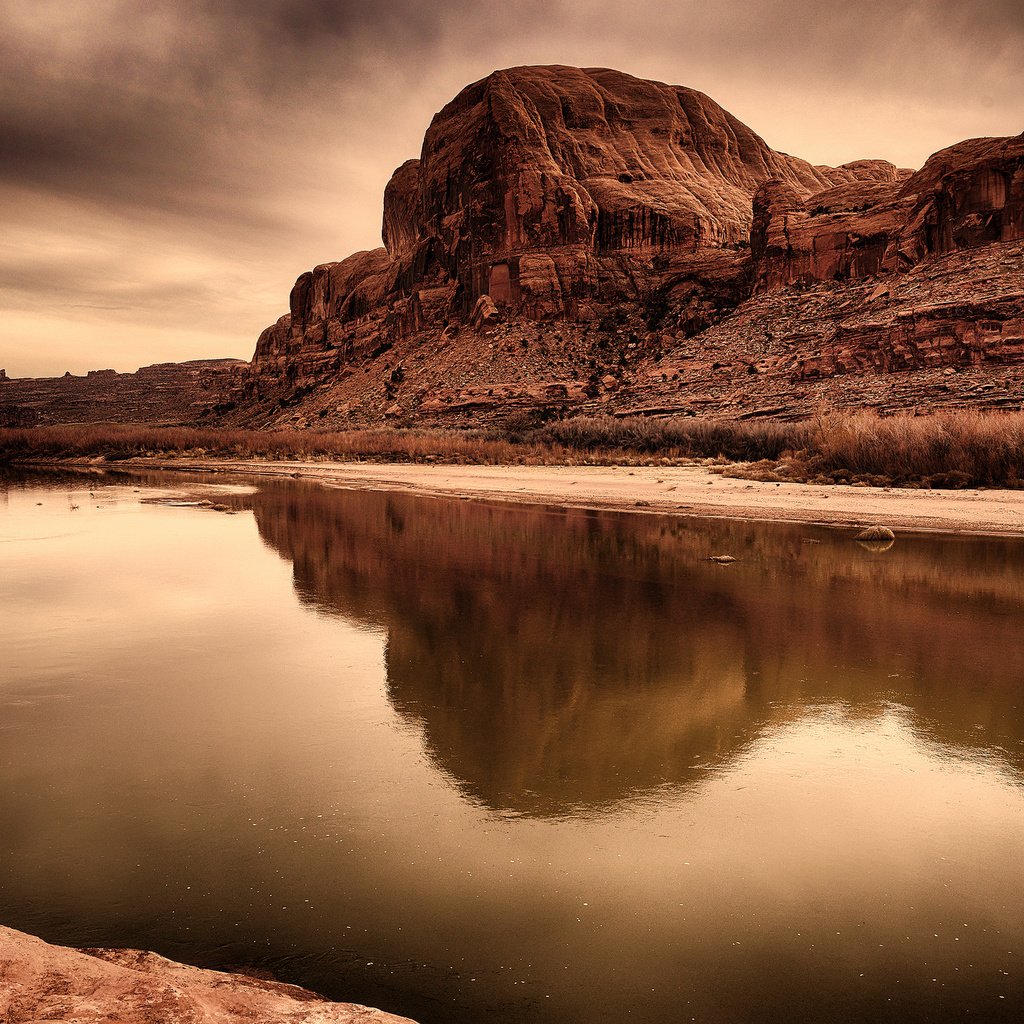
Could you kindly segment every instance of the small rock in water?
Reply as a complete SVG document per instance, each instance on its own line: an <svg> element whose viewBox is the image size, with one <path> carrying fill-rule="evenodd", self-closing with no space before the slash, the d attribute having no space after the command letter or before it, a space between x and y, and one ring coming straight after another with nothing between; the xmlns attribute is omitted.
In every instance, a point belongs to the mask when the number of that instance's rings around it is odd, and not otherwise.
<svg viewBox="0 0 1024 1024"><path fill-rule="evenodd" d="M736 558L730 555L716 555L710 556L709 560L721 564L730 564L736 562Z"/></svg>
<svg viewBox="0 0 1024 1024"><path fill-rule="evenodd" d="M879 526L871 526L862 530L856 535L855 539L859 546L873 553L884 553L894 546L895 533L890 528Z"/></svg>
<svg viewBox="0 0 1024 1024"><path fill-rule="evenodd" d="M895 538L895 533L890 528L877 525L863 528L854 538L858 541L893 541Z"/></svg>

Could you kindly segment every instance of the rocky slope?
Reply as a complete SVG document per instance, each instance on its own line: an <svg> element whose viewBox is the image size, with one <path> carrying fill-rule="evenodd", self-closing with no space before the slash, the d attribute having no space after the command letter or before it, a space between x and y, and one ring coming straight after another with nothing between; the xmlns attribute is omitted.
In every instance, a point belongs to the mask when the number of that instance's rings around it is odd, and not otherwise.
<svg viewBox="0 0 1024 1024"><path fill-rule="evenodd" d="M203 970L170 961L148 951L99 949L83 951L51 945L38 938L0 926L0 1019L7 1024L23 1024L43 1020L82 1024L116 1021L120 1024L231 1024L248 1020L276 1024L412 1024L404 1018L359 1005L329 1002L309 992L292 986L234 974Z"/></svg>
<svg viewBox="0 0 1024 1024"><path fill-rule="evenodd" d="M1020 409L1024 389L1024 137L967 140L935 154L917 173L874 159L825 168L776 151L707 96L686 88L640 80L613 70L556 67L508 68L467 87L431 120L419 158L399 166L384 191L383 247L319 266L297 278L286 314L262 333L249 366L219 379L217 393L204 396L209 420L254 426L337 427L382 419L460 425L521 415L548 416L574 412L804 416L824 407L869 405L885 411L949 405Z"/></svg>

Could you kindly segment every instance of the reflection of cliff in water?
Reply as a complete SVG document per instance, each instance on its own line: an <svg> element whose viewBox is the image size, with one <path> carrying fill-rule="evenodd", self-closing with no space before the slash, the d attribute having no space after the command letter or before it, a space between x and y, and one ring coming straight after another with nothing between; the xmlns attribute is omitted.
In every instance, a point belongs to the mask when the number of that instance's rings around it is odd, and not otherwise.
<svg viewBox="0 0 1024 1024"><path fill-rule="evenodd" d="M293 485L264 485L251 500L261 537L293 565L300 598L324 611L387 629L388 696L400 715L421 726L432 758L469 794L498 810L545 815L600 808L663 785L696 780L708 764L733 756L771 725L798 717L809 704L841 702L850 716L874 716L888 700L908 706L918 732L933 741L959 746L998 744L1019 756L1021 747L1019 641L1024 612L1024 545L1010 541L906 538L884 554L872 554L841 536L802 528L501 506ZM705 561L709 553L725 551L741 560L727 568Z"/></svg>

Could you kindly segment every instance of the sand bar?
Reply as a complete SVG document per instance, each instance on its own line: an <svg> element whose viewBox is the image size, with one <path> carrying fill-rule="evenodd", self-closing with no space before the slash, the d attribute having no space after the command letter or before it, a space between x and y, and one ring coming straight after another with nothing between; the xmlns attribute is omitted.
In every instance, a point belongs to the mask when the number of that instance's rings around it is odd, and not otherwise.
<svg viewBox="0 0 1024 1024"><path fill-rule="evenodd" d="M675 515L805 523L847 528L872 524L887 525L894 529L1024 537L1024 491L994 489L932 490L754 482L724 477L703 466L634 467L445 465L194 459L180 458L146 459L118 462L117 467L301 477L353 489L386 490L477 499Z"/></svg>

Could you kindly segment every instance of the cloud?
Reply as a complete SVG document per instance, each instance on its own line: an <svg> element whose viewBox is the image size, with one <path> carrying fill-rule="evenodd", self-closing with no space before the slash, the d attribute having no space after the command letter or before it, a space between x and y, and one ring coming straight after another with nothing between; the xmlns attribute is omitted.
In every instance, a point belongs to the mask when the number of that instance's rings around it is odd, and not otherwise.
<svg viewBox="0 0 1024 1024"><path fill-rule="evenodd" d="M876 155L918 166L931 151L970 135L1019 133L1022 124L1024 21L1018 0L976 4L945 0L833 2L650 0L524 0L514 5L486 0L426 4L416 0L180 0L170 5L128 0L0 0L5 87L0 96L0 200L8 216L6 245L0 253L0 302L17 304L23 325L35 307L51 329L63 309L136 317L141 362L182 357L167 327L184 307L192 324L223 338L227 350L200 354L249 355L259 328L283 311L292 279L309 266L378 244L382 190L392 169L418 150L431 115L468 83L497 68L529 62L608 66L706 91L779 148L823 163ZM73 348L74 327L66 327L59 366L47 356L46 331L0 337L0 364L15 373L62 371ZM168 262L151 259L153 251L172 249L203 283L186 296ZM91 330L73 369L111 363ZM32 238L48 239L45 266L32 251ZM127 304L119 279L139 281Z"/></svg>

